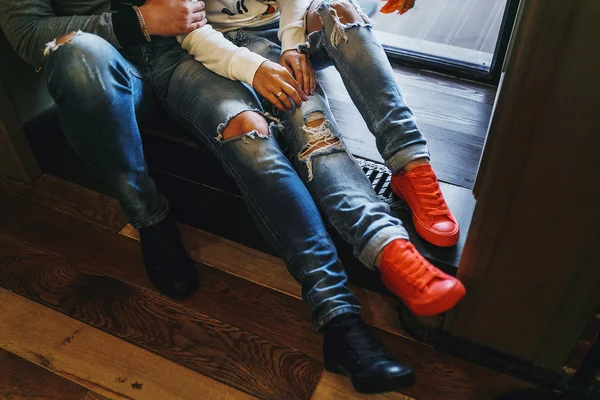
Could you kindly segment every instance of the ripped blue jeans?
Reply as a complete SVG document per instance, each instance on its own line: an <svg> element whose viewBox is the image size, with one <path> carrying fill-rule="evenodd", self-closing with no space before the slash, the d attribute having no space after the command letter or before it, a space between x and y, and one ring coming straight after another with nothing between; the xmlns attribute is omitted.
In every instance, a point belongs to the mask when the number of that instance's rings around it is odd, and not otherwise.
<svg viewBox="0 0 600 400"><path fill-rule="evenodd" d="M332 319L339 315L360 313L359 302L347 285L347 275L324 223L329 222L353 247L354 253L367 268L374 268L375 259L387 244L396 239L409 237L399 220L389 215L389 206L378 198L366 176L347 151L321 88L292 113L280 113L245 84L217 76L190 57L173 70L166 106L174 119L211 149L237 184L259 229L283 259L291 275L301 284L303 298L311 306L314 325L319 331ZM246 111L260 113L269 123L269 132L249 131L237 136L224 138L223 133L231 119ZM279 57L279 46L257 35L239 35L230 33L239 40L242 36L251 50L273 59Z"/></svg>
<svg viewBox="0 0 600 400"><path fill-rule="evenodd" d="M337 315L360 313L357 299L347 285L347 275L324 223L329 222L352 246L355 255L366 268L374 268L375 260L388 243L397 239L407 239L408 235L401 222L389 214L389 206L378 198L366 176L346 149L322 88L317 87L315 94L292 112L280 113L265 99L259 97L253 89L242 83L217 76L192 58L186 58L172 71L166 105L175 120L209 147L222 162L225 169L235 180L258 227L284 260L290 274L301 284L303 297L312 309L313 322L318 330ZM233 31L225 35L231 40L275 62L279 59L280 47L257 32ZM232 118L246 111L258 112L269 122L269 132L249 131L225 139L223 132Z"/></svg>
<svg viewBox="0 0 600 400"><path fill-rule="evenodd" d="M307 42L299 46L299 50L308 54L313 65L318 70L333 65L338 71L349 94L371 132L375 136L377 147L388 168L395 174L410 162L420 158L430 158L425 139L417 126L415 116L405 102L385 52L373 33L369 19L354 0L324 0L313 10L313 3L308 8L307 17L310 12L317 13L322 25L321 29L309 34ZM359 21L348 23L341 23L335 5L355 9Z"/></svg>
<svg viewBox="0 0 600 400"><path fill-rule="evenodd" d="M234 92L224 91L226 99L219 103L214 98L206 99L205 104L210 111L197 121L202 126L217 126L215 138L208 138L239 185L254 216L266 237L279 249L291 274L302 284L304 297L312 307L314 320L318 329L337 314L358 312L358 304L346 285L346 276L331 239L325 230L324 221L332 225L343 238L353 246L354 254L366 268L374 268L375 259L390 242L397 239L408 239L408 234L398 219L390 216L388 205L378 199L367 178L348 152L329 106L326 95L319 84L307 101L291 112L282 113L244 84L237 83L240 90ZM375 127L374 131L385 130L389 136L381 135L379 142L386 143L391 155L387 161L398 163L397 170L416 158L429 157L425 141L416 127L414 116L405 104L394 82L388 92L395 89L397 96L393 96L387 111L373 101L374 110L368 106L362 107L363 114L372 116L370 125ZM225 34L231 41L275 62L279 61L280 49L276 37L276 28L257 30L232 31ZM223 131L230 119L243 112L253 110L263 114L270 123L270 135L264 135L255 131L227 139L223 139ZM318 37L331 37L327 30L335 27L331 24L325 26L319 35L311 35L314 50L323 47ZM388 84L393 77L389 63L385 60L389 73L385 72ZM256 97L255 102L250 101L249 94ZM375 112L380 120L373 123ZM394 136L402 136L393 143Z"/></svg>
<svg viewBox="0 0 600 400"><path fill-rule="evenodd" d="M293 113L277 114L246 85L217 76L196 61L182 49L174 38L153 38L152 42L117 50L104 40L94 35L82 33L49 53L45 66L49 89L57 104L64 131L75 149L113 188L131 221L138 227L148 226L164 218L168 206L148 176L137 125L156 104L160 104L180 126L207 146L236 182L258 227L284 260L291 275L301 284L303 297L312 309L313 322L318 330L337 315L361 313L358 300L347 286L347 276L325 226L325 219L353 246L354 253L366 267L373 268L374 260L388 243L397 238L408 238L400 221L390 216L387 204L379 201L368 180L346 150L322 90L317 87L317 93ZM271 123L269 136L251 132L223 141L222 131L230 119L244 111L258 111ZM257 35L249 34L247 46L269 58L279 60L278 44Z"/></svg>

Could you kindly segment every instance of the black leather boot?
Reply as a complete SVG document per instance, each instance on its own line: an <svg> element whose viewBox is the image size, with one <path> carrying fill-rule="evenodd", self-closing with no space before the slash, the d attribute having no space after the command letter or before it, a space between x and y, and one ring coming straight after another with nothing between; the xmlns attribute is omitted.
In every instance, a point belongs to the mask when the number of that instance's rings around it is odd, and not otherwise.
<svg viewBox="0 0 600 400"><path fill-rule="evenodd" d="M325 336L324 343L324 366L327 371L349 376L356 391L362 393L379 393L396 390L411 384L414 379L412 369L398 361L391 359L383 347L374 337L369 328L357 315L345 315L333 319L324 329Z"/></svg>
<svg viewBox="0 0 600 400"><path fill-rule="evenodd" d="M179 298L187 296L196 291L199 285L198 273L192 261L188 256L182 243L177 226L172 219L167 218L156 225L139 230L143 256L148 276L153 285L162 293L173 298Z"/></svg>

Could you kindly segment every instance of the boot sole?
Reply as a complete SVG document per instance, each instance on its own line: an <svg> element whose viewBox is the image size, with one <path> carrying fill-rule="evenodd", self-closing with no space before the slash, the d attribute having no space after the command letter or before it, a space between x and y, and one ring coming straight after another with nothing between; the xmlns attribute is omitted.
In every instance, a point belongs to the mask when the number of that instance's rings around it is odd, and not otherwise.
<svg viewBox="0 0 600 400"><path fill-rule="evenodd" d="M406 373L394 376L386 379L370 378L353 378L350 373L337 363L327 362L326 360L324 367L326 371L347 377L349 377L354 389L358 392L364 394L376 394L395 391L411 385L414 381L414 376L413 371L409 369Z"/></svg>

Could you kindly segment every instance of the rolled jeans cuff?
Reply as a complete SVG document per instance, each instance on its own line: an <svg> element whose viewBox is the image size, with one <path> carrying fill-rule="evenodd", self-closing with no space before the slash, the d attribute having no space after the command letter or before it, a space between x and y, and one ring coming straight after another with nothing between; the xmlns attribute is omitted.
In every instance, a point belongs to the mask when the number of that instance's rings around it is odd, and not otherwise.
<svg viewBox="0 0 600 400"><path fill-rule="evenodd" d="M170 209L169 204L163 197L164 205L160 210L160 211L140 222L130 220L129 223L136 229L144 228L156 225L165 219L169 213Z"/></svg>
<svg viewBox="0 0 600 400"><path fill-rule="evenodd" d="M358 305L342 305L332 309L328 311L323 315L317 318L314 322L317 332L321 332L327 323L329 323L333 319L338 316L347 314L348 315L361 315L361 307Z"/></svg>
<svg viewBox="0 0 600 400"><path fill-rule="evenodd" d="M409 240L408 232L402 226L393 226L382 229L378 232L373 237L367 244L359 255L359 260L366 268L374 270L375 268L375 263L376 259L389 243L395 240L400 239Z"/></svg>
<svg viewBox="0 0 600 400"><path fill-rule="evenodd" d="M395 174L402 170L407 164L418 159L423 158L430 159L429 151L427 145L423 144L414 144L403 149L399 151L395 154L389 159L385 161L386 166L391 170L392 174Z"/></svg>

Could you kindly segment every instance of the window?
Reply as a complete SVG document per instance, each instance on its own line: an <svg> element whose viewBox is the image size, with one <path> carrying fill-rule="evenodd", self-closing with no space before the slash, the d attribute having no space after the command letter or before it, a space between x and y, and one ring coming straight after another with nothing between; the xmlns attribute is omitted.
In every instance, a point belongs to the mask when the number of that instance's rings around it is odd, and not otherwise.
<svg viewBox="0 0 600 400"><path fill-rule="evenodd" d="M403 15L393 14L371 13L376 35L393 61L478 80L497 82L518 6L518 0L417 0L414 8Z"/></svg>

